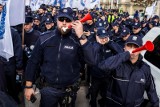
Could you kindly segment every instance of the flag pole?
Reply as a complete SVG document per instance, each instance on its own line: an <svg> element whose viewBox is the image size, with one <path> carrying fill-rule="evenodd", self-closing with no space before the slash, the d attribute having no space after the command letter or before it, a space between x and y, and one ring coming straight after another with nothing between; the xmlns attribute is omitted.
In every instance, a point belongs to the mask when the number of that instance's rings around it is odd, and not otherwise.
<svg viewBox="0 0 160 107"><path fill-rule="evenodd" d="M22 49L24 45L24 23L22 26Z"/></svg>

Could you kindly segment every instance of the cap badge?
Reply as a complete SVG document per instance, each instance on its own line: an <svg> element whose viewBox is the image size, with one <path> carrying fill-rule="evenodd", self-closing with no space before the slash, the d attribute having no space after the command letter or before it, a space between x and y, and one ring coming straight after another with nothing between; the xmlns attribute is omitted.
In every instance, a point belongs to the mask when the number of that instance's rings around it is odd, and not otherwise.
<svg viewBox="0 0 160 107"><path fill-rule="evenodd" d="M64 9L63 12L66 13L67 13L67 9Z"/></svg>
<svg viewBox="0 0 160 107"><path fill-rule="evenodd" d="M135 36L133 36L132 40L136 41L137 39L137 37Z"/></svg>
<svg viewBox="0 0 160 107"><path fill-rule="evenodd" d="M102 33L105 33L105 30L102 30Z"/></svg>

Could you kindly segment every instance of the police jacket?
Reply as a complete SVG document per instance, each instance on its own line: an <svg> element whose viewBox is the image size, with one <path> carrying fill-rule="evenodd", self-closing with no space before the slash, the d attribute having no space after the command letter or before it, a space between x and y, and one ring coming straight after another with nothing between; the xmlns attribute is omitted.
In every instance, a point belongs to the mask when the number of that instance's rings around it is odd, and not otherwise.
<svg viewBox="0 0 160 107"><path fill-rule="evenodd" d="M117 32L114 31L116 30L111 29L113 30L109 31L110 37L111 40L116 41L116 39L120 37L121 31L120 27L119 27Z"/></svg>
<svg viewBox="0 0 160 107"><path fill-rule="evenodd" d="M93 47L88 43L87 43L83 45L84 54L87 61L93 64L95 64L101 69L106 71L110 71L111 79L107 90L106 97L108 101L109 104L107 105L110 107L140 107L141 103L143 102L144 98L143 96L145 91L146 91L149 99L153 107L159 107L159 100L157 95L153 78L151 74L151 72L150 68L147 64L142 61L142 56L139 57L138 61L134 64L131 63L129 59L130 59L130 55L129 52L124 52L111 57L101 62L97 62L97 57Z"/></svg>
<svg viewBox="0 0 160 107"><path fill-rule="evenodd" d="M105 59L117 54L123 52L123 48L122 48L116 43L112 41L109 41L107 44L103 45L100 44L96 42L93 43L93 47L95 47L95 51L96 50L98 54L98 58L100 58L97 60L101 61L105 60ZM91 69L91 75L98 78L102 78L106 76L107 76L107 72L106 74L103 70L100 69L96 66L92 66Z"/></svg>
<svg viewBox="0 0 160 107"><path fill-rule="evenodd" d="M41 74L45 79L46 82L50 84L55 85L59 87L64 87L70 85L71 85L79 79L80 73L80 56L81 58L79 51L80 53L80 45L78 40L77 39L75 34L71 32L69 34L65 35L62 36L58 30L59 29L56 29L53 31L42 34L37 42L35 47L32 53L32 55L28 62L28 64L26 68L25 77L26 81L33 81L34 79L35 71L36 69L39 65L40 63L41 69Z"/></svg>
<svg viewBox="0 0 160 107"><path fill-rule="evenodd" d="M130 36L131 35L135 35L139 36L143 38L145 35L144 36L141 30L140 32L136 33L131 32Z"/></svg>

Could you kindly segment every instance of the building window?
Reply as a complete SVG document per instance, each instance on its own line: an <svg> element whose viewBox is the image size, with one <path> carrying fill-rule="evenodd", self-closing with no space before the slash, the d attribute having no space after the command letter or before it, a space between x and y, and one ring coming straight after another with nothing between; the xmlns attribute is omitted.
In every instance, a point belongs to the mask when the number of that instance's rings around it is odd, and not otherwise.
<svg viewBox="0 0 160 107"><path fill-rule="evenodd" d="M157 37L153 42L154 46L154 50L152 52L146 51L145 55L144 56L145 59L160 69L160 62L159 64L160 60L160 35L158 36Z"/></svg>

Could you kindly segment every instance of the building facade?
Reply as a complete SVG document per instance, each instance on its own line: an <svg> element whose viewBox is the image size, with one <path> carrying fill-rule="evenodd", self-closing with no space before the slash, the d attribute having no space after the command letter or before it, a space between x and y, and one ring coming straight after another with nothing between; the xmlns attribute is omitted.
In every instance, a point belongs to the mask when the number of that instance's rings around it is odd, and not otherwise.
<svg viewBox="0 0 160 107"><path fill-rule="evenodd" d="M133 15L136 10L139 10L142 15L143 15L147 6L151 6L153 2L157 1L157 4L155 8L155 12L154 14L160 15L160 0L101 0L101 4L102 8L109 9L120 9L126 12L127 11L131 14L129 15Z"/></svg>

